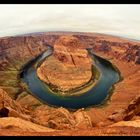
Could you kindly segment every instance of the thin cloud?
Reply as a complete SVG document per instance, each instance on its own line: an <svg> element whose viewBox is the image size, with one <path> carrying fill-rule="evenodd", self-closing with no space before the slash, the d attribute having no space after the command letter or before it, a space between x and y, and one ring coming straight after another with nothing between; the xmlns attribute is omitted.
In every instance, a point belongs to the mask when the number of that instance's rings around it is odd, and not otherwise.
<svg viewBox="0 0 140 140"><path fill-rule="evenodd" d="M49 5L45 4L47 5L0 5L0 36L14 35L19 34L32 32L45 31L57 31L59 30L64 31L68 30L69 31L91 32L110 33L118 35L122 35L132 37L138 39L140 39L140 5L84 5Z"/></svg>

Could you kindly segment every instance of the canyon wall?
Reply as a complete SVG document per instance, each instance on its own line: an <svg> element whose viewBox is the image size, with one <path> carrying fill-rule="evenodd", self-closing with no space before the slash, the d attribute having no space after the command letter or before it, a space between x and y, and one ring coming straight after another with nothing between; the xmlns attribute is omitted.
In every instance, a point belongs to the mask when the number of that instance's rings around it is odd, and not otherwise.
<svg viewBox="0 0 140 140"><path fill-rule="evenodd" d="M21 36L0 38L0 116L1 114L0 123L0 135L24 135L26 131L26 135L116 135L140 135L139 123L140 117L139 105L140 85L140 43L138 42L113 36L93 33L45 33L41 34L33 34L25 36ZM84 49L88 48L92 48L95 53L109 60L118 67L121 72L122 78L124 79L115 85L112 96L110 98L103 107L93 107L86 109L81 109L74 111L70 111L64 108L55 108L41 103L26 91L23 84L22 85L18 76L20 68L27 62L47 49L48 45L54 46L56 51L54 53L53 57L47 58L52 60L49 62L58 62L59 66L57 68L63 66L67 71L67 67L76 68L71 57L69 57L71 53L74 55L74 61L80 69L86 64L88 70L90 67L90 62L88 58L81 63L81 61L87 54ZM63 35L72 35L85 44L75 50L73 47L78 46L74 43L70 43L67 50L64 43L58 38ZM30 127L29 128L25 127L19 123L20 121ZM45 67L49 61L46 61L44 64ZM63 56L63 52L68 55ZM53 70L55 75L55 66ZM81 54L81 58L77 57ZM53 128L55 131L51 132ZM18 117L18 122L16 120Z"/></svg>

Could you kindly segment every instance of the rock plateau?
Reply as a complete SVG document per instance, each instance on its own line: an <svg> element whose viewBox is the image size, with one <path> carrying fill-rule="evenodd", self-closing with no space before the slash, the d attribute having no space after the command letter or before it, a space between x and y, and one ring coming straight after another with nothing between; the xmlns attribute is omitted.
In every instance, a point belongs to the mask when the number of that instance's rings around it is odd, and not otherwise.
<svg viewBox="0 0 140 140"><path fill-rule="evenodd" d="M49 84L59 91L59 90L63 92L71 90L82 86L89 82L92 76L92 61L88 54L87 50L84 48L86 48L85 44L75 37L71 36L61 36L54 44L54 50L53 55L45 59L47 60L43 62L43 63L37 70L38 75L40 79L48 84Z"/></svg>

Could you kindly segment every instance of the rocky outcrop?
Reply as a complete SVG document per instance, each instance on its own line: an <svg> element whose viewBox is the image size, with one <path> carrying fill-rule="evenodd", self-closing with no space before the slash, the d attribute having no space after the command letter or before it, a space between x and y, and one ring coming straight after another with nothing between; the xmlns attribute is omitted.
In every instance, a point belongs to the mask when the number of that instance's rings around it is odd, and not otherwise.
<svg viewBox="0 0 140 140"><path fill-rule="evenodd" d="M10 37L0 38L0 77L1 75L0 82L0 88L4 89L13 99L16 99L18 94L20 94L23 90L22 86L20 85L19 78L19 72L22 66L35 57L47 49L47 46L40 38L31 36L18 36L16 37Z"/></svg>
<svg viewBox="0 0 140 140"><path fill-rule="evenodd" d="M30 93L24 92L20 94L16 100L16 102L17 102L22 106L30 110L32 110L36 107L42 105L43 103L36 98L29 94Z"/></svg>
<svg viewBox="0 0 140 140"><path fill-rule="evenodd" d="M15 101L8 96L8 95L4 90L0 89L0 117L17 117L22 118L28 120L30 120L30 116L26 114L28 114L28 112L25 108Z"/></svg>
<svg viewBox="0 0 140 140"><path fill-rule="evenodd" d="M61 107L56 109L47 107L48 106L43 105L38 107L37 107L33 113L32 116L33 119L31 120L34 122L47 127L60 130L69 129L81 129L90 128L92 127L92 123L90 118L88 114L83 110L81 110L81 109L73 113L70 112L66 109Z"/></svg>
<svg viewBox="0 0 140 140"><path fill-rule="evenodd" d="M37 70L38 75L41 80L46 82L46 83L52 85L50 86L55 88L53 89L64 92L67 91L80 87L90 81L90 80L92 76L92 72L91 67L92 61L88 54L87 50L85 48L85 44L80 41L76 38L72 36L62 36L55 42L54 47L54 51L53 55L46 59L43 63Z"/></svg>
<svg viewBox="0 0 140 140"><path fill-rule="evenodd" d="M65 129L70 129L74 128L75 123L74 119L71 115L69 111L67 109L61 108L56 109L47 107L48 106L42 105L44 106L40 106L36 108L32 115L33 120L34 122L47 127L55 129L60 129L58 130Z"/></svg>
<svg viewBox="0 0 140 140"><path fill-rule="evenodd" d="M140 128L140 118L139 120L127 121L122 121L115 123L108 127L121 126L129 126L133 127Z"/></svg>
<svg viewBox="0 0 140 140"><path fill-rule="evenodd" d="M14 37L4 38L0 39L0 70L4 70L8 68L6 67L11 67L17 69L18 69L29 60L36 56L45 50L46 48L45 44L43 44L43 43L39 38L30 36L26 37L27 36L22 36L18 37Z"/></svg>
<svg viewBox="0 0 140 140"><path fill-rule="evenodd" d="M0 135L3 136L140 136L140 129L139 127L125 126L114 126L110 127L106 127L98 128L87 129L71 130L67 130L63 131L65 130L53 131L51 132L47 130L46 132L36 132L26 131L22 131L11 129L1 129L0 131Z"/></svg>
<svg viewBox="0 0 140 140"><path fill-rule="evenodd" d="M21 118L12 117L8 117L6 118L0 118L0 123L1 129L4 129L17 131L26 132L24 131L28 132L26 131L31 132L48 132L57 131L46 127L40 126L42 125L35 124L29 121L21 119Z"/></svg>
<svg viewBox="0 0 140 140"><path fill-rule="evenodd" d="M124 120L127 120L125 121L130 120L135 116L139 116L140 114L140 95L139 95L137 96L136 96L134 100L131 101L129 105L126 109L125 111L126 117L125 115Z"/></svg>
<svg viewBox="0 0 140 140"><path fill-rule="evenodd" d="M114 112L113 114L108 117L108 119L109 119L115 122L122 121L122 120L127 121L131 120L133 117L138 116L140 115L140 95L136 96L138 97L134 97L136 98L132 100L126 109L124 109Z"/></svg>
<svg viewBox="0 0 140 140"><path fill-rule="evenodd" d="M135 58L135 62L136 64L140 64L140 48L139 50L135 52L136 57Z"/></svg>
<svg viewBox="0 0 140 140"><path fill-rule="evenodd" d="M140 56L139 55L140 47L140 43L137 41L121 38L113 36L98 34L89 35L85 35L81 34L83 35L74 35L81 40L82 40L87 43L88 47L93 48L93 51L105 54L109 55L107 56L109 57L113 57L122 61L128 62L132 62L136 64L139 64L139 60Z"/></svg>
<svg viewBox="0 0 140 140"><path fill-rule="evenodd" d="M86 129L92 128L92 122L90 117L86 112L86 110L85 112L83 108L81 109L80 109L75 112L74 111L74 115L73 113L76 123L75 127L81 129L79 128Z"/></svg>
<svg viewBox="0 0 140 140"><path fill-rule="evenodd" d="M10 130L10 129L14 130L36 132L49 132L55 129L56 130L75 129L79 129L92 128L92 123L90 118L88 114L82 109L79 110L74 112L71 112L66 109L61 107L55 109L46 105L36 104L32 103L32 107L35 105L39 106L31 109L30 105L31 107L30 102L28 107L28 102L24 100L20 103L17 102L20 98L16 101L10 98L4 90L0 89L0 124L1 128L0 129L6 129ZM33 97L34 102L36 103L35 99ZM24 104L25 101L27 105ZM32 99L31 96L30 99Z"/></svg>
<svg viewBox="0 0 140 140"><path fill-rule="evenodd" d="M127 62L132 62L136 64L139 64L140 55L139 52L140 48L140 44L138 42L137 45L134 43L127 43L123 42L118 44L118 43L107 41L109 42L105 41L101 41L100 43L95 43L95 47L92 49L96 49L94 50L102 52L104 53L108 53L106 54L111 55L116 58Z"/></svg>

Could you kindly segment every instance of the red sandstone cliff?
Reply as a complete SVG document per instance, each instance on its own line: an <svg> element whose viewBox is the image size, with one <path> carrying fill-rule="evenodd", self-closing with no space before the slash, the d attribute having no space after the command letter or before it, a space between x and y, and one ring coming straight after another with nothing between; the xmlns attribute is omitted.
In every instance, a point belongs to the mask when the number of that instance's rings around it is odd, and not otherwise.
<svg viewBox="0 0 140 140"><path fill-rule="evenodd" d="M3 112L0 119L0 135L59 135L140 135L139 122L139 97L135 97L139 95L140 87L140 67L139 62L140 56L140 43L121 38L98 34L86 33L47 33L45 34L16 37L0 38L0 88L5 89L7 92L0 90L0 94L1 108L5 111L4 115ZM100 108L90 108L87 110L79 110L74 112L68 111L62 108L55 109L46 105L43 105L36 99L24 91L19 83L20 83L18 77L19 68L28 61L45 50L48 44L54 45L55 41L59 38L60 35L73 35L81 41L86 42L86 45L80 48L86 48L88 47L93 48L94 52L108 59L119 68L123 77L123 81L115 85L115 89L110 99L107 103L107 105ZM55 129L63 129L62 131L48 132L48 127ZM61 56L59 61L63 61L63 64L68 62ZM11 99L8 95L16 97L18 96L17 101ZM56 46L57 53L59 52L59 48L63 52L59 46ZM72 62L70 58L69 65L73 67ZM7 109L9 117L1 117L7 115ZM72 48L73 54L77 54L73 49ZM72 52L67 50L65 51L70 54ZM5 99L3 100L3 94L4 92ZM59 60L59 55L55 55ZM18 124L20 120L23 124ZM70 46L73 46L73 43L70 43ZM31 131L36 131L35 133L31 133ZM32 124L25 121L27 121L34 123ZM28 128L23 125L24 124L28 126ZM4 101L4 107L2 102ZM21 95L20 97L17 95Z"/></svg>
<svg viewBox="0 0 140 140"><path fill-rule="evenodd" d="M91 64L92 66L92 61L90 57L89 58L88 53L86 49L85 44L76 38L72 36L62 36L55 42L54 47L54 51L53 55L45 60L42 65L38 68L37 72L40 79L48 84L51 84L57 87L58 90L64 91L68 91L75 88L79 87L85 84L90 81L92 75Z"/></svg>

